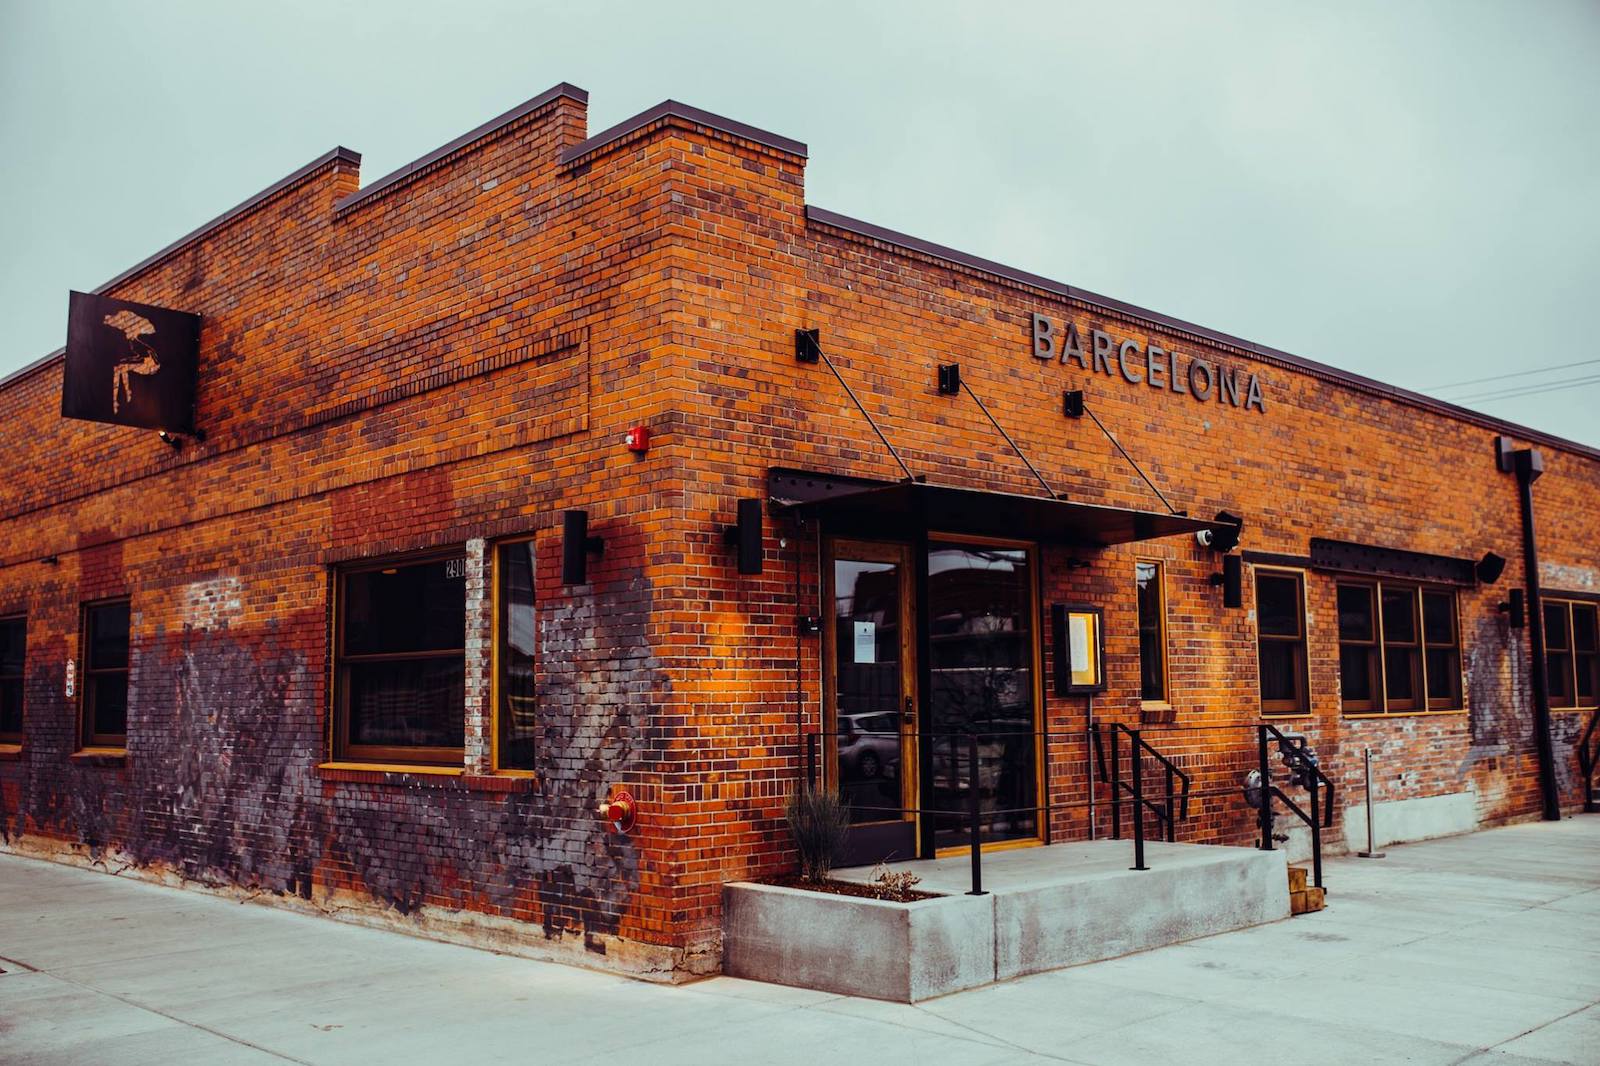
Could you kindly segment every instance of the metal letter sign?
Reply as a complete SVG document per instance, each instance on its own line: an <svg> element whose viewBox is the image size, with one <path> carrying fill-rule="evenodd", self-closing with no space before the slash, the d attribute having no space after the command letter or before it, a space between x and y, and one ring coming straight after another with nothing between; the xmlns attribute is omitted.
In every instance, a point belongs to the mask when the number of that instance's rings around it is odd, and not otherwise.
<svg viewBox="0 0 1600 1066"><path fill-rule="evenodd" d="M1034 312L1031 316L1031 351L1034 358L1073 365L1092 374L1119 375L1128 385L1143 385L1160 391L1190 396L1194 401L1205 402L1215 397L1216 404L1265 413L1264 389L1258 375L1164 348L1153 340L1144 345L1132 338L1119 338L1099 328L1089 328L1091 362L1086 363L1077 324L1068 319L1059 325L1048 317Z"/></svg>
<svg viewBox="0 0 1600 1066"><path fill-rule="evenodd" d="M69 303L69 319L62 401L63 417L193 434L200 316L86 293L71 292Z"/></svg>

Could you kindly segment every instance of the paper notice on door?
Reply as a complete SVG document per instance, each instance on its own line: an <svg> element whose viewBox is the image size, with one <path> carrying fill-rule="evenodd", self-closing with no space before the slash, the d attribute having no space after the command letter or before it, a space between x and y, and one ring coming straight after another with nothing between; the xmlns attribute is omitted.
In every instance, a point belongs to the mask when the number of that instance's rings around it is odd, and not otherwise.
<svg viewBox="0 0 1600 1066"><path fill-rule="evenodd" d="M876 662L876 642L875 623L871 621L855 621L853 625L854 643L854 664L872 664Z"/></svg>

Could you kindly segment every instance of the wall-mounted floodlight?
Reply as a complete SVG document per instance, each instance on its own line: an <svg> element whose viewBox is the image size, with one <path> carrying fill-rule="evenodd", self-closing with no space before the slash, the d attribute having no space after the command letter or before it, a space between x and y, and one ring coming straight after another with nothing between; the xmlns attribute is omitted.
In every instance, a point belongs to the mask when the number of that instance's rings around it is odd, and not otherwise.
<svg viewBox="0 0 1600 1066"><path fill-rule="evenodd" d="M1486 584L1493 584L1500 578L1506 565L1506 559L1496 553L1490 551L1485 553L1475 566L1475 574L1480 582Z"/></svg>

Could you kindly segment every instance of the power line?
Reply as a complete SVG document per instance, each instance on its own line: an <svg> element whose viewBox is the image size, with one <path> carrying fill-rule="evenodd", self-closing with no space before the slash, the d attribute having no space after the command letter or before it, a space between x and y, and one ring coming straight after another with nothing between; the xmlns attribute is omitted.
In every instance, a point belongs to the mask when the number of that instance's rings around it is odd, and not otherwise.
<svg viewBox="0 0 1600 1066"><path fill-rule="evenodd" d="M1499 391L1488 392L1447 400L1451 403L1463 404L1488 400L1513 398L1588 386L1600 383L1600 375L1588 377L1571 379Z"/></svg>
<svg viewBox="0 0 1600 1066"><path fill-rule="evenodd" d="M1536 385L1524 386L1510 389L1479 393L1446 402L1460 403L1538 394L1600 383L1600 376L1568 379Z"/></svg>
<svg viewBox="0 0 1600 1066"><path fill-rule="evenodd" d="M1526 376L1531 376L1559 370L1600 363L1599 358L1535 369L1519 371L1424 388L1419 391L1430 392L1441 391L1465 386Z"/></svg>

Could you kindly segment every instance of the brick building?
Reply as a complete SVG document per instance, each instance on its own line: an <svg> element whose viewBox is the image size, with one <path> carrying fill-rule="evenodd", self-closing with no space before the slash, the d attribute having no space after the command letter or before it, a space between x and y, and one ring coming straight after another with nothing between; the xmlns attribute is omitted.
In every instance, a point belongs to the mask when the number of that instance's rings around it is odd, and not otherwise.
<svg viewBox="0 0 1600 1066"><path fill-rule="evenodd" d="M1574 748L1596 705L1600 451L805 205L805 145L669 101L590 138L584 92L563 84L363 189L355 152L336 149L96 290L201 316L196 422L204 439L61 418L61 352L0 381L0 425L17 463L0 492L0 835L10 850L134 867L147 875L280 895L284 901L666 978L716 969L722 882L790 868L784 799L812 771L852 800L857 855L929 853L965 842L964 806L977 788L988 846L1070 841L1108 831L1107 792L1092 780L1091 725L1128 724L1194 779L1185 841L1248 843L1255 825L1239 790L1263 719L1306 735L1339 788L1339 819L1362 801L1362 750L1373 751L1379 807L1420 834L1540 815L1542 781L1566 809L1583 801ZM1528 585L1516 469L1535 449L1545 472L1532 488L1543 607L1521 629L1501 606ZM1543 624L1551 743L1542 769L1530 637ZM617 833L595 808L620 788L636 799L637 825ZM1229 558L1242 560L1239 607L1227 602Z"/></svg>

